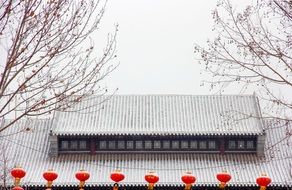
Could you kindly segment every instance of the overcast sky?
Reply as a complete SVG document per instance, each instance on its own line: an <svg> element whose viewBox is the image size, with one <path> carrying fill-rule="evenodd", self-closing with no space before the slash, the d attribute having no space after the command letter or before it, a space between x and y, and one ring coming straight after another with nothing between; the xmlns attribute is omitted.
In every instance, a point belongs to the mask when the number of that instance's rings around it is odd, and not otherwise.
<svg viewBox="0 0 292 190"><path fill-rule="evenodd" d="M118 88L117 94L214 94L208 88L200 85L202 80L208 79L209 75L204 74L204 71L195 58L200 58L194 54L194 44L205 45L207 39L215 36L212 32L213 21L211 12L216 6L217 0L108 0L106 8L105 14L100 25L100 29L91 36L97 49L96 55L100 55L102 49L105 45L107 33L114 31L114 26L119 23L119 30L117 40L117 57L116 61L120 63L118 67L104 82L110 91ZM249 2L252 0L230 0L240 7L245 2ZM238 92L226 91L231 95Z"/></svg>
<svg viewBox="0 0 292 190"><path fill-rule="evenodd" d="M203 74L199 74L202 70L195 59L194 48L195 43L204 45L207 39L212 36L211 29L213 24L211 12L216 7L216 1L194 0L122 0L109 0L104 18L101 26L102 30L93 37L97 44L103 36L105 31L112 31L115 23L119 23L119 28L117 44L117 53L120 64L118 68L106 79L106 83L109 89L119 88L118 93L121 94L210 94L209 90L205 87L200 87L201 80L207 77Z"/></svg>
<svg viewBox="0 0 292 190"><path fill-rule="evenodd" d="M217 0L109 0L103 21L101 25L102 28L94 37L97 44L104 40L105 33L113 30L115 22L119 24L119 28L117 44L117 51L119 66L105 81L110 90L118 88L118 94L199 94L214 94L217 92L211 91L205 86L200 86L202 80L207 80L210 76L206 74L195 58L199 58L194 53L194 43L204 46L208 38L212 39L215 35L212 31L213 22L211 12L216 8ZM253 3L253 0L230 0L234 7L238 10L245 8L247 4ZM291 97L291 90L279 87L274 89L275 93L287 98ZM227 89L226 88L224 94L237 94L242 90L240 86L232 85ZM259 93L258 87L251 87L243 93L250 94L254 92Z"/></svg>

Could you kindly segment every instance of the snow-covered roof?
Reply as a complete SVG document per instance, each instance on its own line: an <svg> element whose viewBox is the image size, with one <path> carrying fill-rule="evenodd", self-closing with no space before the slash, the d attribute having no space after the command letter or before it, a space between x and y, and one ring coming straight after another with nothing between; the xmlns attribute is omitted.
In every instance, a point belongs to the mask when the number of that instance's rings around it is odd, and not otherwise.
<svg viewBox="0 0 292 190"><path fill-rule="evenodd" d="M267 134L265 153L265 157L259 157L254 154L198 154L194 153L176 154L159 153L155 154L107 154L105 153L92 155L88 154L64 154L54 158L48 157L49 143L49 132L52 124L50 120L24 120L18 122L0 134L1 158L5 154L7 167L12 169L15 165L21 166L28 172L21 184L25 186L35 186L46 185L41 174L46 170L53 169L60 175L53 185L62 186L69 186L78 184L74 176L75 172L83 168L92 174L87 184L89 186L114 185L110 178L110 172L116 169L121 169L126 176L121 185L145 185L144 176L147 171L154 171L160 176L160 180L157 185L160 186L178 186L182 185L180 177L186 171L190 171L197 177L197 181L195 185L202 186L200 185L213 186L218 185L215 175L223 170L227 170L232 176L230 183L231 186L237 186L256 185L255 180L262 172L267 173L272 179L272 186L283 186L292 187L291 165L292 155L291 142L292 144L292 138L287 138L287 130L292 128L291 127L278 123L273 124L266 130ZM30 130L26 130L29 126Z"/></svg>
<svg viewBox="0 0 292 190"><path fill-rule="evenodd" d="M215 95L205 96L183 95L116 95L110 96L92 97L75 105L70 111L62 112L56 112L53 122L53 134L58 135L122 135L120 134L153 135L161 134L168 135L257 135L263 132L259 109L257 99L254 95Z"/></svg>

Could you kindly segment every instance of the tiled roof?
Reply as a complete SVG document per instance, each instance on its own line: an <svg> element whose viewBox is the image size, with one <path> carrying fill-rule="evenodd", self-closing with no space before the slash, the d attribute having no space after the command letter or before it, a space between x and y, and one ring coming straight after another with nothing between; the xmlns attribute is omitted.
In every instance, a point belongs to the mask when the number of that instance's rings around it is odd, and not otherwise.
<svg viewBox="0 0 292 190"><path fill-rule="evenodd" d="M79 103L68 112L57 112L54 118L53 125L53 133L57 135L84 135L133 134L142 135L146 134L155 135L157 134L172 135L240 135L244 134L249 135L262 134L262 127L258 105L256 97L252 95L220 95L204 96L182 95L116 95L111 97L107 96L98 97L94 97ZM107 100L102 104L98 104L105 99Z"/></svg>
<svg viewBox="0 0 292 190"><path fill-rule="evenodd" d="M1 149L6 151L7 164L10 168L16 165L21 166L28 172L22 183L23 185L32 186L44 185L45 183L42 177L42 172L48 169L52 168L58 172L59 176L54 184L69 186L78 184L73 174L80 169L85 169L91 173L91 178L86 185L92 186L111 185L114 183L109 179L110 172L116 169L120 169L125 173L126 177L121 185L145 185L144 176L146 171L153 170L160 176L159 186L164 185L176 186L181 185L180 176L186 171L190 171L197 177L197 181L195 185L202 185L211 186L219 184L215 177L216 173L226 169L233 176L229 184L234 186L255 185L255 178L265 171L272 179L272 186L285 186L292 187L291 164L292 159L291 138L284 138L288 130L291 130L291 126L282 126L280 122L267 131L267 139L265 157L260 158L253 154L191 154L103 154L92 155L82 154L73 154L61 155L56 158L52 158L48 157L48 136L51 125L50 120L28 120L18 122L13 126L0 134L0 143ZM31 130L23 132L17 132L22 129L26 129L28 126Z"/></svg>

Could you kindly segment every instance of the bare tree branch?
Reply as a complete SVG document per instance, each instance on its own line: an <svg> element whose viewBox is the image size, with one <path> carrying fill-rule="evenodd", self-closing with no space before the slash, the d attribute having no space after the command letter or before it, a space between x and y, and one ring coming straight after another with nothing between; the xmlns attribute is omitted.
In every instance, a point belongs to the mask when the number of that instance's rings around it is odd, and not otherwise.
<svg viewBox="0 0 292 190"><path fill-rule="evenodd" d="M292 101L290 92L292 93L292 21L291 17L292 9L292 1L271 0L267 1L257 1L242 10L237 11L228 0L219 0L217 7L213 12L213 17L215 25L214 28L218 35L213 41L207 41L207 47L205 48L198 45L195 46L195 52L199 54L207 72L211 74L213 80L204 82L210 85L211 90L218 90L221 94L227 86L234 84L242 86L241 91L250 87L258 89L257 93L265 104L264 117L291 121L292 113ZM281 91L289 92L285 94Z"/></svg>
<svg viewBox="0 0 292 190"><path fill-rule="evenodd" d="M0 23L0 36L1 44L8 44L3 48L6 52L6 59L1 60L0 75L0 115L1 119L15 113L15 120L0 129L0 132L6 129L18 120L24 117L32 117L50 114L56 110L65 110L69 108L77 102L93 94L104 94L107 90L99 85L104 78L116 68L117 64L110 64L115 57L117 25L115 31L107 36L108 41L103 50L96 51L95 47L89 37L93 32L97 30L105 10L106 1L84 0L77 1L61 0L50 0L46 1L36 0L25 1L17 0L15 1L7 0L1 2Z"/></svg>

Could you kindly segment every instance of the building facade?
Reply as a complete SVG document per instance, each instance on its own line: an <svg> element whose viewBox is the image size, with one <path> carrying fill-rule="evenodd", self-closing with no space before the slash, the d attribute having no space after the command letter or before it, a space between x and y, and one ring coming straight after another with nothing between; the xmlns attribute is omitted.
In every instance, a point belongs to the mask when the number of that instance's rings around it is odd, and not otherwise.
<svg viewBox="0 0 292 190"><path fill-rule="evenodd" d="M1 146L5 148L6 166L7 170L16 165L23 167L28 173L21 183L27 189L44 189L45 182L42 177L42 173L49 169L53 169L60 175L54 183L55 189L77 189L78 183L74 176L75 172L81 169L87 170L92 175L86 184L86 189L111 189L114 183L110 179L110 173L118 168L127 176L120 184L120 189L145 189L147 184L143 177L147 171L155 171L160 178L154 189L184 189L180 178L184 172L191 172L198 178L192 189L216 189L219 183L216 178L216 174L222 171L228 171L232 177L226 189L259 189L255 181L263 172L271 176L272 182L268 189L288 190L292 188L292 157L291 138L286 138L291 126L285 122L263 121L257 99L254 95L246 95L238 96L232 95L210 96L172 95L115 95L115 96L90 97L85 101L77 103L72 109L65 112L56 112L52 119L42 120L21 120L1 134ZM12 180L7 177L6 183L11 184ZM3 120L2 125L7 121Z"/></svg>

